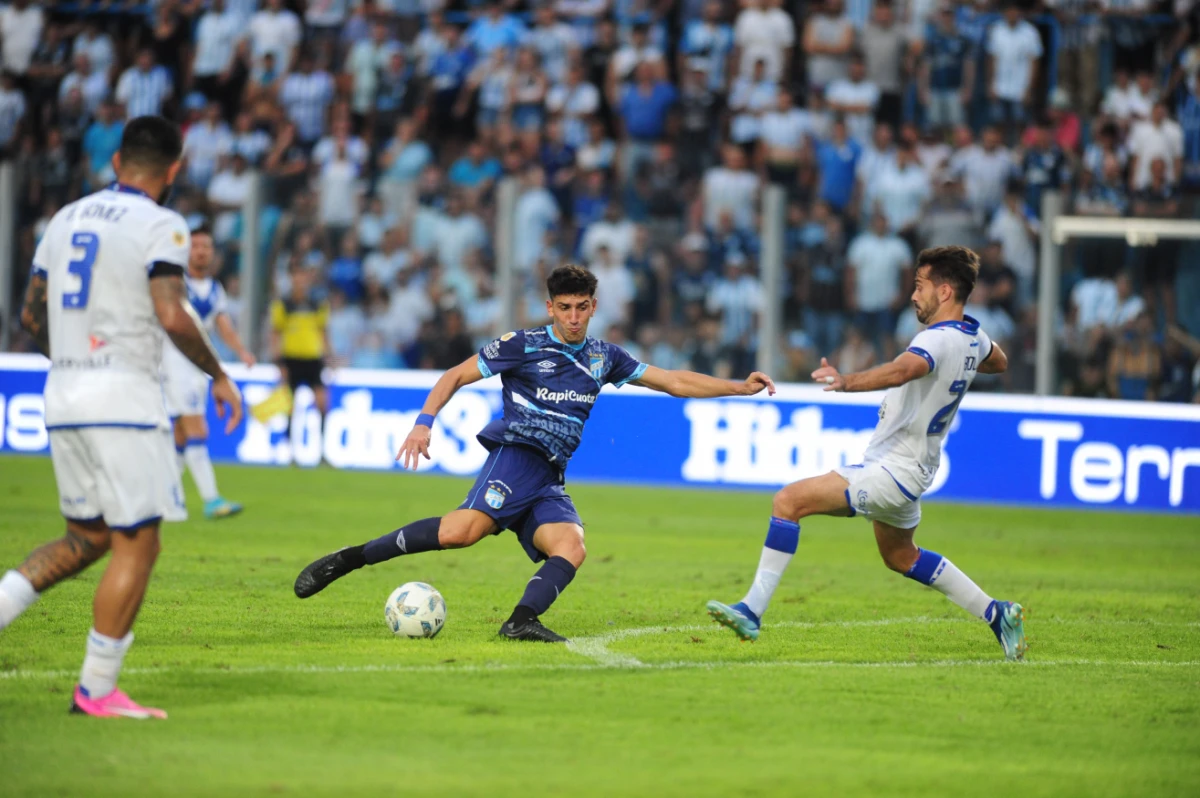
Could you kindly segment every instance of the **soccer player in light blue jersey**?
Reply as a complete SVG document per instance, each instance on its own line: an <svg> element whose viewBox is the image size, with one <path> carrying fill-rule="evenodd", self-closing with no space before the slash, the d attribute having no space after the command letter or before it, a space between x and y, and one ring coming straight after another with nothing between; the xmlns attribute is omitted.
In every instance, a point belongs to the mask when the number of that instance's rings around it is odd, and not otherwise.
<svg viewBox="0 0 1200 798"><path fill-rule="evenodd" d="M461 506L444 516L417 520L374 540L329 554L306 567L295 581L296 596L306 599L353 570L404 555L473 545L485 537L511 529L531 560L543 563L499 633L511 639L564 642L565 638L544 627L539 619L571 582L586 556L583 524L564 486L565 469L582 438L583 429L603 385L635 384L680 397L707 398L775 392L771 379L757 371L739 383L687 371L667 371L639 362L620 347L588 336L588 324L596 309L596 277L584 268L572 265L555 269L547 278L549 326L507 333L483 348L479 355L446 372L435 385L396 460L415 469L420 456L428 458L433 419L460 388L497 374L502 378L504 415L488 424L477 438L491 452Z"/></svg>
<svg viewBox="0 0 1200 798"><path fill-rule="evenodd" d="M893 362L860 373L843 375L825 361L811 376L829 391L886 391L879 413L879 421L861 464L837 468L826 474L792 483L775 494L768 532L756 576L746 597L732 606L713 600L706 605L710 616L746 640L757 639L764 614L783 573L798 547L801 519L810 515L859 516L872 522L879 551L887 567L936 590L989 625L1009 660L1022 659L1027 648L1023 628L1023 611L1021 605L992 599L946 557L914 545L913 537L921 518L920 496L932 486L939 464L942 446L961 401L978 373L1002 373L1007 367L1007 357L970 316L964 316L964 306L977 280L979 265L977 254L965 247L949 246L924 250L919 254L912 300L919 322L928 325Z"/></svg>

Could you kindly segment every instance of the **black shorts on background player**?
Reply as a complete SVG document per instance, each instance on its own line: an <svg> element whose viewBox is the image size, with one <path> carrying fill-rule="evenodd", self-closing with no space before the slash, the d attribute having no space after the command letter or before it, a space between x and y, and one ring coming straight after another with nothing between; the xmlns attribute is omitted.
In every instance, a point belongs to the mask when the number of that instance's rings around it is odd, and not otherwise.
<svg viewBox="0 0 1200 798"><path fill-rule="evenodd" d="M322 375L324 364L323 359L306 359L284 358L282 364L286 371L288 386L294 393L299 386L307 386L314 390L324 385Z"/></svg>

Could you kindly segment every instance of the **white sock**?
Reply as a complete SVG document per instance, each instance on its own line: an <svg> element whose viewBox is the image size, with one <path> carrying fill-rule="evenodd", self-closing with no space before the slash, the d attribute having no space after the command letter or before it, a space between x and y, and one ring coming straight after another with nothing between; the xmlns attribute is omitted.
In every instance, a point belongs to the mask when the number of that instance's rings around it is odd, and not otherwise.
<svg viewBox="0 0 1200 798"><path fill-rule="evenodd" d="M764 547L753 583L743 601L750 610L761 619L766 610L786 568L794 555Z"/></svg>
<svg viewBox="0 0 1200 798"><path fill-rule="evenodd" d="M80 677L80 686L88 697L97 699L109 695L115 688L123 663L123 658L134 640L132 631L119 640L100 634L94 628L88 633L87 650Z"/></svg>
<svg viewBox="0 0 1200 798"><path fill-rule="evenodd" d="M956 604L973 615L987 621L986 612L993 599L985 593L967 576L948 559L934 552L920 548L918 558L906 576L936 589Z"/></svg>
<svg viewBox="0 0 1200 798"><path fill-rule="evenodd" d="M206 443L202 441L189 441L184 451L184 458L201 497L203 501L208 502L218 498L219 494L217 487L215 473L209 455Z"/></svg>
<svg viewBox="0 0 1200 798"><path fill-rule="evenodd" d="M0 580L0 631L8 626L38 599L39 594L25 576L15 570L9 570Z"/></svg>
<svg viewBox="0 0 1200 798"><path fill-rule="evenodd" d="M766 540L752 586L742 601L760 620L765 612L785 570L797 549L800 531L799 524L793 521L772 517L770 523Z"/></svg>

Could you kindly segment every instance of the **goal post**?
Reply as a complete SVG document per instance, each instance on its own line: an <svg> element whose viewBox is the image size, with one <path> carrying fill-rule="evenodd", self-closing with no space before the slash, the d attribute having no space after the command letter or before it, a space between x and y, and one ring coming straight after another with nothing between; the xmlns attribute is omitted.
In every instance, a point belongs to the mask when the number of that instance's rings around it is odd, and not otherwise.
<svg viewBox="0 0 1200 798"><path fill-rule="evenodd" d="M1176 240L1200 239L1200 220L1149 218L1122 218L1061 215L1064 198L1057 192L1046 192L1042 199L1042 222L1040 236L1040 259L1035 380L1036 394L1044 396L1054 394L1057 382L1057 350L1055 332L1061 282L1063 248L1071 239L1082 238L1124 239L1130 247L1153 246L1161 239Z"/></svg>

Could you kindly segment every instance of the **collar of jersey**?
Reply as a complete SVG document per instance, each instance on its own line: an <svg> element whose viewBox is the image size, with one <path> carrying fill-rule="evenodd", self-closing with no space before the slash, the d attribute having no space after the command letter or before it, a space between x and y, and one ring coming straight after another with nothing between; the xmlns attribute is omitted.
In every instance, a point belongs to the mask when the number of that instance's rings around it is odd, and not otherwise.
<svg viewBox="0 0 1200 798"><path fill-rule="evenodd" d="M956 329L967 334L974 335L978 333L979 327L979 321L968 315L964 315L963 320L949 320L930 325L929 329L947 328Z"/></svg>
<svg viewBox="0 0 1200 798"><path fill-rule="evenodd" d="M146 198L150 198L149 194L137 188L117 182L112 182L107 188L112 191L136 195L141 196Z"/></svg>
<svg viewBox="0 0 1200 798"><path fill-rule="evenodd" d="M578 351L584 348L586 344L586 337L585 341L579 344L572 344L561 341L556 336L552 325L547 325L545 329L547 333L555 343L569 348L574 351Z"/></svg>

